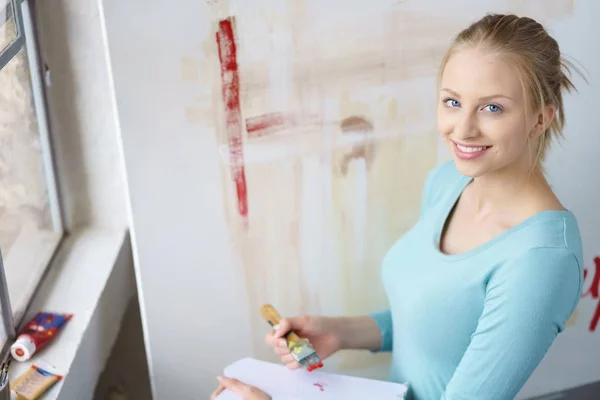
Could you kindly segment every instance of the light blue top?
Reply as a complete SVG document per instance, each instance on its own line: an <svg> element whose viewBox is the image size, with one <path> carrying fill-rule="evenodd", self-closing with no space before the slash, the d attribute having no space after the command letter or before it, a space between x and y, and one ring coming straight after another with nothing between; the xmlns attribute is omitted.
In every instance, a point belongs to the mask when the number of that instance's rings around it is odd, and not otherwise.
<svg viewBox="0 0 600 400"><path fill-rule="evenodd" d="M452 161L436 167L429 175L425 184L420 218L417 224L393 245L383 260L382 277L390 308L370 315L375 319L382 333L382 351L392 351L391 381L410 383L412 397L417 400L506 400L514 398L537 366L572 313L579 299L583 280L581 239L576 219L570 211L545 211L538 213L475 249L454 256L441 253L438 246L443 226L452 208L471 179L460 174Z"/></svg>

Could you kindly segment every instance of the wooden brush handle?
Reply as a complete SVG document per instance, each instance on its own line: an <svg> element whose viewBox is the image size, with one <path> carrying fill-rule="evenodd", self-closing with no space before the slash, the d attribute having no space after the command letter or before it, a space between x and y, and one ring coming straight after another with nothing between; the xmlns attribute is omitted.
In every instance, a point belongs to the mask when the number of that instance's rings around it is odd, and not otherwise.
<svg viewBox="0 0 600 400"><path fill-rule="evenodd" d="M261 307L260 312L262 316L272 327L279 324L281 320L281 317L278 311L270 304L266 304ZM293 342L297 342L301 340L293 331L289 331L285 336L286 340Z"/></svg>

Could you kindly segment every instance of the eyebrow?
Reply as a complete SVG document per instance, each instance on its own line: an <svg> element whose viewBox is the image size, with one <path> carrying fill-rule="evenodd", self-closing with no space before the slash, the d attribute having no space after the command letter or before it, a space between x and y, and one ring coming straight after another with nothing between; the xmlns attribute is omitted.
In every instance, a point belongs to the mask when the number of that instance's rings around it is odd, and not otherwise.
<svg viewBox="0 0 600 400"><path fill-rule="evenodd" d="M486 101L495 98L504 98L510 100L515 101L514 99L508 96L501 94L496 94L492 95L486 96L479 98L480 101ZM456 97L460 98L460 95L456 92L448 88L442 88L441 91L444 91L449 93Z"/></svg>

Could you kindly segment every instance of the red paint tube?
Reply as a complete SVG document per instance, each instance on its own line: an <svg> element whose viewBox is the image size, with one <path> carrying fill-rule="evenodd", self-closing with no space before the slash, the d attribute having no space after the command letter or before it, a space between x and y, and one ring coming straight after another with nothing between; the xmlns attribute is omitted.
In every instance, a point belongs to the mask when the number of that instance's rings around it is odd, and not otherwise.
<svg viewBox="0 0 600 400"><path fill-rule="evenodd" d="M23 362L28 360L37 352L41 349L53 339L67 322L72 318L72 314L64 314L45 312L40 312L28 323L19 335L14 343L11 347L11 355L15 360Z"/></svg>

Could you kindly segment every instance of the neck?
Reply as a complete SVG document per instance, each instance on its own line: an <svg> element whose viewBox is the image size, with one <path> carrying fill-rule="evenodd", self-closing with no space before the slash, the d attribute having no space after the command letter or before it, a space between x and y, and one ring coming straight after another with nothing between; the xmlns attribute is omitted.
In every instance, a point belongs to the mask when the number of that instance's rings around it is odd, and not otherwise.
<svg viewBox="0 0 600 400"><path fill-rule="evenodd" d="M515 165L474 178L472 184L472 197L474 210L478 213L486 214L491 211L510 210L514 210L517 202L523 206L527 199L532 199L534 193L543 190L550 189L548 184L540 167L536 167L532 170L527 168L521 168L517 165Z"/></svg>

